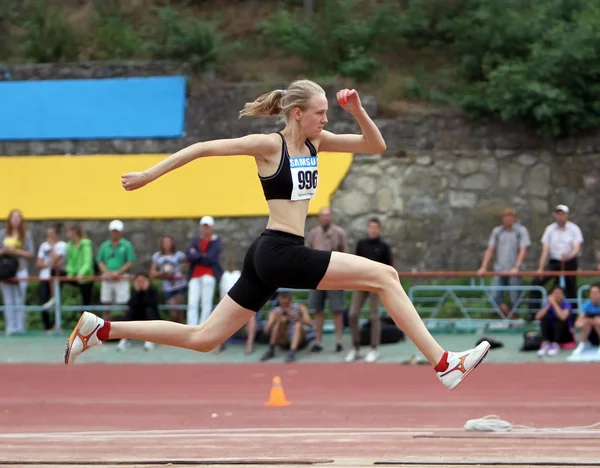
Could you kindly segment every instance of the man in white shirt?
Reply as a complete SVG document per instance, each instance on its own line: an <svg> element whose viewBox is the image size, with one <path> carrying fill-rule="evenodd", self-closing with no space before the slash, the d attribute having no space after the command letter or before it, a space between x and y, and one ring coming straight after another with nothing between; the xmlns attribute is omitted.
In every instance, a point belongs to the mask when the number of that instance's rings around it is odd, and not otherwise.
<svg viewBox="0 0 600 468"><path fill-rule="evenodd" d="M568 220L570 209L565 205L560 204L556 206L554 213L555 222L546 227L541 240L543 246L539 261L538 272L546 271L576 271L578 267L578 258L584 241L581 230L576 224ZM564 290L566 299L572 300L577 298L577 276L564 276L564 282L561 286ZM531 293L530 311L539 310L542 306L540 293L536 291ZM558 276L545 276L533 279L532 285L543 285L554 279L556 284L563 282Z"/></svg>

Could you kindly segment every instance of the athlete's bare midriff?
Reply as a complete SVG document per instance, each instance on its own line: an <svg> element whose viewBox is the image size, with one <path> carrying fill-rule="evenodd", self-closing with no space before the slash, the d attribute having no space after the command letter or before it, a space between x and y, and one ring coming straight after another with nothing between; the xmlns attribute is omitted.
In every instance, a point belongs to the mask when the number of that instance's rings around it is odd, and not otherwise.
<svg viewBox="0 0 600 468"><path fill-rule="evenodd" d="M310 201L308 200L295 201L283 200L267 200L270 214L267 226L268 229L278 230L295 234L304 237L305 223Z"/></svg>

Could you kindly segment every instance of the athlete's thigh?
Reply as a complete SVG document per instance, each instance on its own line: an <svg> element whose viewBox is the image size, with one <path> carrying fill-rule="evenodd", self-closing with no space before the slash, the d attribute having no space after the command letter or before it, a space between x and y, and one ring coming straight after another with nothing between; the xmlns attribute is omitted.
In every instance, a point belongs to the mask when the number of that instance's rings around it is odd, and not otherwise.
<svg viewBox="0 0 600 468"><path fill-rule="evenodd" d="M203 324L198 327L207 342L219 344L227 340L250 320L255 316L255 311L247 309L240 306L227 295L225 295Z"/></svg>
<svg viewBox="0 0 600 468"><path fill-rule="evenodd" d="M397 279L397 272L390 266L356 255L334 251L332 252L328 267L323 277L316 288L322 290L357 290L373 292L379 289L385 280L393 277Z"/></svg>
<svg viewBox="0 0 600 468"><path fill-rule="evenodd" d="M247 252L244 261L240 277L230 289L227 294L236 304L243 308L257 312L262 308L277 289L275 285L265 283L260 277L256 271L257 249L263 239L260 236L250 247Z"/></svg>

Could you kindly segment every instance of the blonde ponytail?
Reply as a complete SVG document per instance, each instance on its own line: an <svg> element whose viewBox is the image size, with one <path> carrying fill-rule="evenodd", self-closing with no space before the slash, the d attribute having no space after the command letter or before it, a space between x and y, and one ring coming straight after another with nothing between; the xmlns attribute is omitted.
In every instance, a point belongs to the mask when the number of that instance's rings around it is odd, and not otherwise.
<svg viewBox="0 0 600 468"><path fill-rule="evenodd" d="M273 116L281 114L283 107L283 99L285 95L285 90L274 90L260 96L253 102L248 102L240 112L240 117L245 116Z"/></svg>
<svg viewBox="0 0 600 468"><path fill-rule="evenodd" d="M287 118L292 109L296 107L305 110L309 107L312 97L316 94L320 94L325 95L325 91L319 85L312 81L308 80L297 80L290 84L287 90L274 90L258 97L254 102L246 103L244 107L240 112L238 117L247 116L269 116L282 115L284 122Z"/></svg>

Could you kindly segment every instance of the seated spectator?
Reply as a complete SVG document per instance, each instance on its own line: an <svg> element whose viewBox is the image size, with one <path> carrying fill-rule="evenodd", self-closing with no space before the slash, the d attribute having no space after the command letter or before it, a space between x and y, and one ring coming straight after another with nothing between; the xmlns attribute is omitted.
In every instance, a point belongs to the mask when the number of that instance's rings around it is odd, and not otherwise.
<svg viewBox="0 0 600 468"><path fill-rule="evenodd" d="M554 286L549 295L547 304L535 314L535 318L540 321L542 338L543 340L538 355L542 356L546 354L552 356L558 354L561 344L565 347L574 343L575 340L573 330L573 318L572 307L570 303L566 301L563 289L559 286Z"/></svg>
<svg viewBox="0 0 600 468"><path fill-rule="evenodd" d="M269 348L262 357L260 361L265 361L275 357L275 346L278 345L285 349L289 349L285 362L291 362L296 360L295 354L297 350L307 346L306 333L306 327L312 328L313 324L307 308L302 304L293 302L291 292L286 290L280 290L278 298L280 305L272 310L269 314L268 321L264 332L270 336Z"/></svg>
<svg viewBox="0 0 600 468"><path fill-rule="evenodd" d="M133 291L128 302L128 309L125 318L126 321L146 320L159 320L158 305L158 293L146 275L140 272L135 275L133 281ZM121 339L117 348L120 351L125 351L127 344L127 339ZM145 350L151 350L155 346L150 342L145 342L144 347Z"/></svg>
<svg viewBox="0 0 600 468"><path fill-rule="evenodd" d="M579 316L576 322L576 326L581 329L580 341L576 349L574 350L573 355L577 355L582 353L588 345L588 341L593 328L600 338L600 283L590 286L589 298L583 305ZM597 351L600 353L600 346Z"/></svg>

